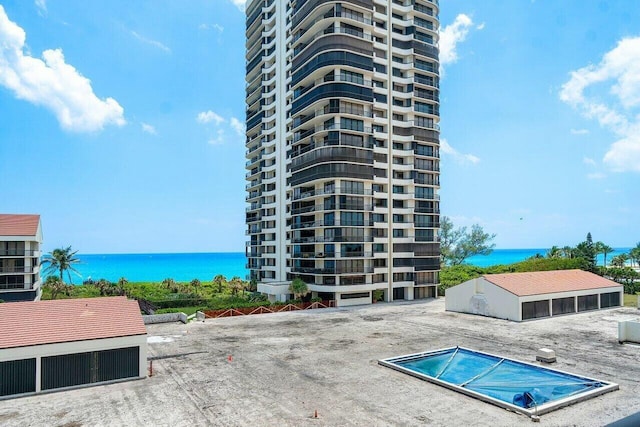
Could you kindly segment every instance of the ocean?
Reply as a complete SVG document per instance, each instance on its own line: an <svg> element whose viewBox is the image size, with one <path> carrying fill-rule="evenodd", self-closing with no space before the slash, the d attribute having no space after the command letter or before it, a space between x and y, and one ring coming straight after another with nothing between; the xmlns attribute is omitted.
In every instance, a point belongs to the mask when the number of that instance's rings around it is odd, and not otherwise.
<svg viewBox="0 0 640 427"><path fill-rule="evenodd" d="M84 280L90 279L97 280L102 278L112 281L117 281L121 276L132 282L154 281L161 281L166 278L172 278L178 281L189 281L196 278L200 280L212 280L218 273L230 278L237 275L244 280L248 272L245 268L246 258L243 252L237 253L183 253L127 254L78 254L81 263L75 266L81 276L72 275L73 283L80 283ZM474 256L469 258L466 263L482 267L499 264L507 264L521 261L538 253L544 256L548 249L497 249L487 256ZM628 252L628 248L617 249L613 254L608 254L608 261L617 254L624 252ZM603 264L603 257L599 255L598 260L599 264Z"/></svg>

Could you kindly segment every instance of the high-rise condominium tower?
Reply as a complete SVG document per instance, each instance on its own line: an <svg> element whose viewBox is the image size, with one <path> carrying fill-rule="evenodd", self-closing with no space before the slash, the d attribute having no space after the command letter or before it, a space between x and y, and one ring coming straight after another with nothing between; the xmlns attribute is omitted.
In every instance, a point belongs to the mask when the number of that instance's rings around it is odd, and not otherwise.
<svg viewBox="0 0 640 427"><path fill-rule="evenodd" d="M434 298L439 280L439 121L438 0L248 0L246 11L247 195L247 259L251 277L258 281L258 289L273 299L286 299L291 280L298 277L307 283L314 296L336 300L337 305L370 304L377 289L383 292L385 300Z"/></svg>

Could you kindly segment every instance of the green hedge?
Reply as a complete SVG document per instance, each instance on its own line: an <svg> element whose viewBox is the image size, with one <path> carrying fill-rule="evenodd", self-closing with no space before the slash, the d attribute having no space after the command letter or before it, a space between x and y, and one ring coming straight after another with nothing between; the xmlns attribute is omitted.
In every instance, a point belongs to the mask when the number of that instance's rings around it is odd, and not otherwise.
<svg viewBox="0 0 640 427"><path fill-rule="evenodd" d="M166 309L176 309L184 307L200 307L211 310L252 307L267 306L272 305L267 301L252 301L239 297L230 297L226 298L216 298L212 299L194 298L175 299L155 300L150 300L150 302L156 306L158 310L163 310L164 313Z"/></svg>

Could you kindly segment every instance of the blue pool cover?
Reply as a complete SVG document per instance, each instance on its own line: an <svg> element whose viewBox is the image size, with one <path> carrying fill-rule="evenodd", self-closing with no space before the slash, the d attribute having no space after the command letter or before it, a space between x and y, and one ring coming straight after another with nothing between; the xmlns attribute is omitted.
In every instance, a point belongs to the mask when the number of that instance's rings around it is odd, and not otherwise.
<svg viewBox="0 0 640 427"><path fill-rule="evenodd" d="M431 377L522 408L532 408L550 402L608 385L598 381L490 355L460 348L453 348L412 358L399 358L392 363L407 369Z"/></svg>

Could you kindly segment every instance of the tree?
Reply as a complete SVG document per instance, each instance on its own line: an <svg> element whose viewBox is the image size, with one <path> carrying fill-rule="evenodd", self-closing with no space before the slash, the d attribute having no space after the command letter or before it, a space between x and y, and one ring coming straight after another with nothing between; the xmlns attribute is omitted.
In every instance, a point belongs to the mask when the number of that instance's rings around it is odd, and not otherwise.
<svg viewBox="0 0 640 427"><path fill-rule="evenodd" d="M575 249L569 246L564 246L561 250L563 257L566 258L570 259L574 258L574 255Z"/></svg>
<svg viewBox="0 0 640 427"><path fill-rule="evenodd" d="M257 290L258 281L257 280L255 277L252 277L249 283L249 291L252 292L256 292Z"/></svg>
<svg viewBox="0 0 640 427"><path fill-rule="evenodd" d="M629 253L629 258L631 261L633 267L633 263L635 260L635 262L639 267L640 265L640 242L638 242L636 246L637 247L632 248Z"/></svg>
<svg viewBox="0 0 640 427"><path fill-rule="evenodd" d="M455 229L453 224L448 217L442 217L440 225L441 260L444 265L460 265L468 258L475 255L489 255L495 246L492 242L496 235L485 233L482 227L477 224L472 225L468 233L466 227Z"/></svg>
<svg viewBox="0 0 640 427"><path fill-rule="evenodd" d="M554 245L547 251L546 256L548 258L558 258L562 257L562 250L558 247Z"/></svg>
<svg viewBox="0 0 640 427"><path fill-rule="evenodd" d="M624 267L626 262L629 260L629 256L625 253L614 256L611 261L611 265L615 267L620 267L620 268Z"/></svg>
<svg viewBox="0 0 640 427"><path fill-rule="evenodd" d="M67 285L57 276L48 276L43 286L44 287L50 290L51 294L51 299L55 299L61 293L67 291Z"/></svg>
<svg viewBox="0 0 640 427"><path fill-rule="evenodd" d="M162 281L162 285L168 290L172 293L179 293L180 289L180 287L173 278L167 278Z"/></svg>
<svg viewBox="0 0 640 427"><path fill-rule="evenodd" d="M222 293L223 289L223 285L227 283L227 278L223 275L219 274L214 277L213 282L214 285L217 286L217 293Z"/></svg>
<svg viewBox="0 0 640 427"><path fill-rule="evenodd" d="M101 296L108 296L110 287L112 283L103 278L101 278L96 282L94 286L98 288L100 295Z"/></svg>
<svg viewBox="0 0 640 427"><path fill-rule="evenodd" d="M455 250L459 242L466 232L466 228L455 229L451 220L447 217L443 215L440 222L440 230L439 234L440 238L441 262L445 265L450 265L453 258Z"/></svg>
<svg viewBox="0 0 640 427"><path fill-rule="evenodd" d="M596 249L593 243L592 237L590 231L586 237L585 241L578 244L574 251L574 256L578 258L584 258L587 262L587 270L593 272L596 270Z"/></svg>
<svg viewBox="0 0 640 427"><path fill-rule="evenodd" d="M199 290L202 284L200 280L196 278L197 279L193 279L190 283L190 286L194 289L194 293L197 295L199 294Z"/></svg>
<svg viewBox="0 0 640 427"><path fill-rule="evenodd" d="M640 274L636 272L633 268L629 267L614 267L607 269L607 275L613 280L619 283L622 283L624 287L624 293L633 295L640 290L640 283L636 283L636 279L640 278Z"/></svg>
<svg viewBox="0 0 640 427"><path fill-rule="evenodd" d="M300 299L309 293L309 290L307 284L303 280L299 278L294 278L289 286L289 291L294 295L294 299Z"/></svg>
<svg viewBox="0 0 640 427"><path fill-rule="evenodd" d="M121 295L125 295L126 293L126 286L129 282L128 281L125 277L121 277L118 281L117 283L119 288L121 289Z"/></svg>
<svg viewBox="0 0 640 427"><path fill-rule="evenodd" d="M231 285L232 295L237 295L239 291L244 290L244 282L240 277L236 276L234 276L229 282L230 287Z"/></svg>
<svg viewBox="0 0 640 427"><path fill-rule="evenodd" d="M45 269L45 274L52 274L54 273L59 274L60 281L64 282L64 273L66 272L70 283L72 283L71 274L69 273L73 272L81 277L78 271L72 266L81 262L78 258L75 257L78 251L72 251L72 247L70 246L66 248L58 248L46 255L42 262L43 265L48 265Z"/></svg>
<svg viewBox="0 0 640 427"><path fill-rule="evenodd" d="M603 254L604 258L604 264L603 264L606 268L607 264L607 256L608 254L613 252L614 250L613 248L600 241L599 241L595 243L596 254Z"/></svg>

